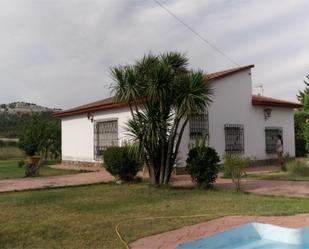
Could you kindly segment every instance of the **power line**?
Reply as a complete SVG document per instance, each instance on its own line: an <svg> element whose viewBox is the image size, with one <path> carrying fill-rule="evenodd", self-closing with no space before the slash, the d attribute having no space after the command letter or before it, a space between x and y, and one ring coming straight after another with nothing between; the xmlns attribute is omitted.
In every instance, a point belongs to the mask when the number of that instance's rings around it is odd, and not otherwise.
<svg viewBox="0 0 309 249"><path fill-rule="evenodd" d="M240 66L238 63L213 44L200 34L190 26L182 20L171 11L167 8L160 2L157 0L152 0L173 17L179 22L182 24L189 30L193 33L204 42L213 49L227 59L234 64L238 66Z"/></svg>

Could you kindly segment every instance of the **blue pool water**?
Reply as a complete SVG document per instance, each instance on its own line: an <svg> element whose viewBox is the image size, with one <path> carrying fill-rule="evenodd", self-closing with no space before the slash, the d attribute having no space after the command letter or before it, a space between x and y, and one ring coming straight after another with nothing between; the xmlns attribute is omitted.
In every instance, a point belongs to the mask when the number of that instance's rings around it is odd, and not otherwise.
<svg viewBox="0 0 309 249"><path fill-rule="evenodd" d="M184 244L178 245L176 249L309 249L309 227L301 229L294 229L284 228L267 224L254 223L250 223L234 229L208 237L204 238Z"/></svg>
<svg viewBox="0 0 309 249"><path fill-rule="evenodd" d="M305 246L306 245L294 245L283 243L273 241L265 240L261 239L263 240L255 240L244 242L236 243L229 246L225 246L221 248L224 249L269 249L308 249L309 247L309 245ZM212 248L210 247L199 247L202 248Z"/></svg>

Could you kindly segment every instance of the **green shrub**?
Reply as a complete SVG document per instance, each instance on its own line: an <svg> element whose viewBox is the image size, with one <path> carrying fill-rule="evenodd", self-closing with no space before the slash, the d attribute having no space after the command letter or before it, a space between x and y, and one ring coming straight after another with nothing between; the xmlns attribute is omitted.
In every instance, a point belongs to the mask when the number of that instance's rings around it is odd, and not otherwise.
<svg viewBox="0 0 309 249"><path fill-rule="evenodd" d="M186 166L186 170L191 176L194 181L200 186L207 188L211 187L215 181L218 175L219 169L219 165L220 159L216 151L212 148L204 146L198 146L193 148L189 151L187 160L186 161L187 165Z"/></svg>
<svg viewBox="0 0 309 249"><path fill-rule="evenodd" d="M282 161L281 170L283 171L287 171L287 165L292 159L289 153L287 152L283 154L281 159Z"/></svg>
<svg viewBox="0 0 309 249"><path fill-rule="evenodd" d="M19 160L18 163L18 167L24 167L26 164L27 163L23 160Z"/></svg>
<svg viewBox="0 0 309 249"><path fill-rule="evenodd" d="M223 170L223 178L232 178L231 172L230 171L228 167L224 167Z"/></svg>
<svg viewBox="0 0 309 249"><path fill-rule="evenodd" d="M309 167L303 162L296 160L292 160L294 161L289 161L287 164L287 171L292 174L299 176L309 176Z"/></svg>
<svg viewBox="0 0 309 249"><path fill-rule="evenodd" d="M231 177L233 182L235 185L237 191L239 191L241 187L241 178L246 175L246 170L249 166L251 162L251 159L246 157L243 157L239 155L227 155L224 157L225 163L224 161L224 166L225 170L230 177Z"/></svg>
<svg viewBox="0 0 309 249"><path fill-rule="evenodd" d="M142 167L142 163L134 154L130 149L130 147L126 145L127 146L120 147L116 146L112 146L106 149L103 154L104 166L109 173L110 173L117 178L124 181L128 181L133 180L136 175L141 168Z"/></svg>

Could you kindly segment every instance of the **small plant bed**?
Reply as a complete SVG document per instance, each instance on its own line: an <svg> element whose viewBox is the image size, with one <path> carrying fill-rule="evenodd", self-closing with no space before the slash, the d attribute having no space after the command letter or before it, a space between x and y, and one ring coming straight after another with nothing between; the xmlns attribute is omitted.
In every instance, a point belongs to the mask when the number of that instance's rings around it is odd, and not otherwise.
<svg viewBox="0 0 309 249"><path fill-rule="evenodd" d="M271 172L255 173L247 173L247 178L249 178L261 180L276 180L297 181L309 181L309 167L306 161L293 160L286 163L287 171L283 171L279 170Z"/></svg>
<svg viewBox="0 0 309 249"><path fill-rule="evenodd" d="M276 180L295 181L309 181L309 176L300 176L287 172L279 171L275 171L273 172L254 173L248 173L247 175L247 179L266 180Z"/></svg>
<svg viewBox="0 0 309 249"><path fill-rule="evenodd" d="M0 161L0 180L8 179L21 178L25 177L25 170L24 166L19 166L18 161L14 160L10 160L8 161ZM50 176L63 175L79 173L78 171L74 170L56 169L52 168L47 165L41 165L39 171L39 176Z"/></svg>

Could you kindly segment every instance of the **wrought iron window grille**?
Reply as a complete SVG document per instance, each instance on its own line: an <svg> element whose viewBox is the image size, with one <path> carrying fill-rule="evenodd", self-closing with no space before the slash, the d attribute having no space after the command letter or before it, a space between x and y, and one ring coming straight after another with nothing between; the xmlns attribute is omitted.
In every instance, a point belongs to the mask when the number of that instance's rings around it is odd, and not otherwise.
<svg viewBox="0 0 309 249"><path fill-rule="evenodd" d="M189 118L189 125L190 137L190 141L194 141L198 139L198 138L207 137L208 139L209 133L209 128L208 111L206 110L198 114L192 115Z"/></svg>
<svg viewBox="0 0 309 249"><path fill-rule="evenodd" d="M102 158L103 153L106 149L107 148L111 146L118 145L118 120L109 120L107 121L95 121L94 124L94 154L95 160L101 160Z"/></svg>
<svg viewBox="0 0 309 249"><path fill-rule="evenodd" d="M225 124L224 128L225 132L225 150L226 154L240 154L244 153L244 125L240 124Z"/></svg>
<svg viewBox="0 0 309 249"><path fill-rule="evenodd" d="M278 135L281 135L282 137L282 128L280 127L266 127L265 130L265 150L267 154L275 154L276 152L276 146L278 138Z"/></svg>

